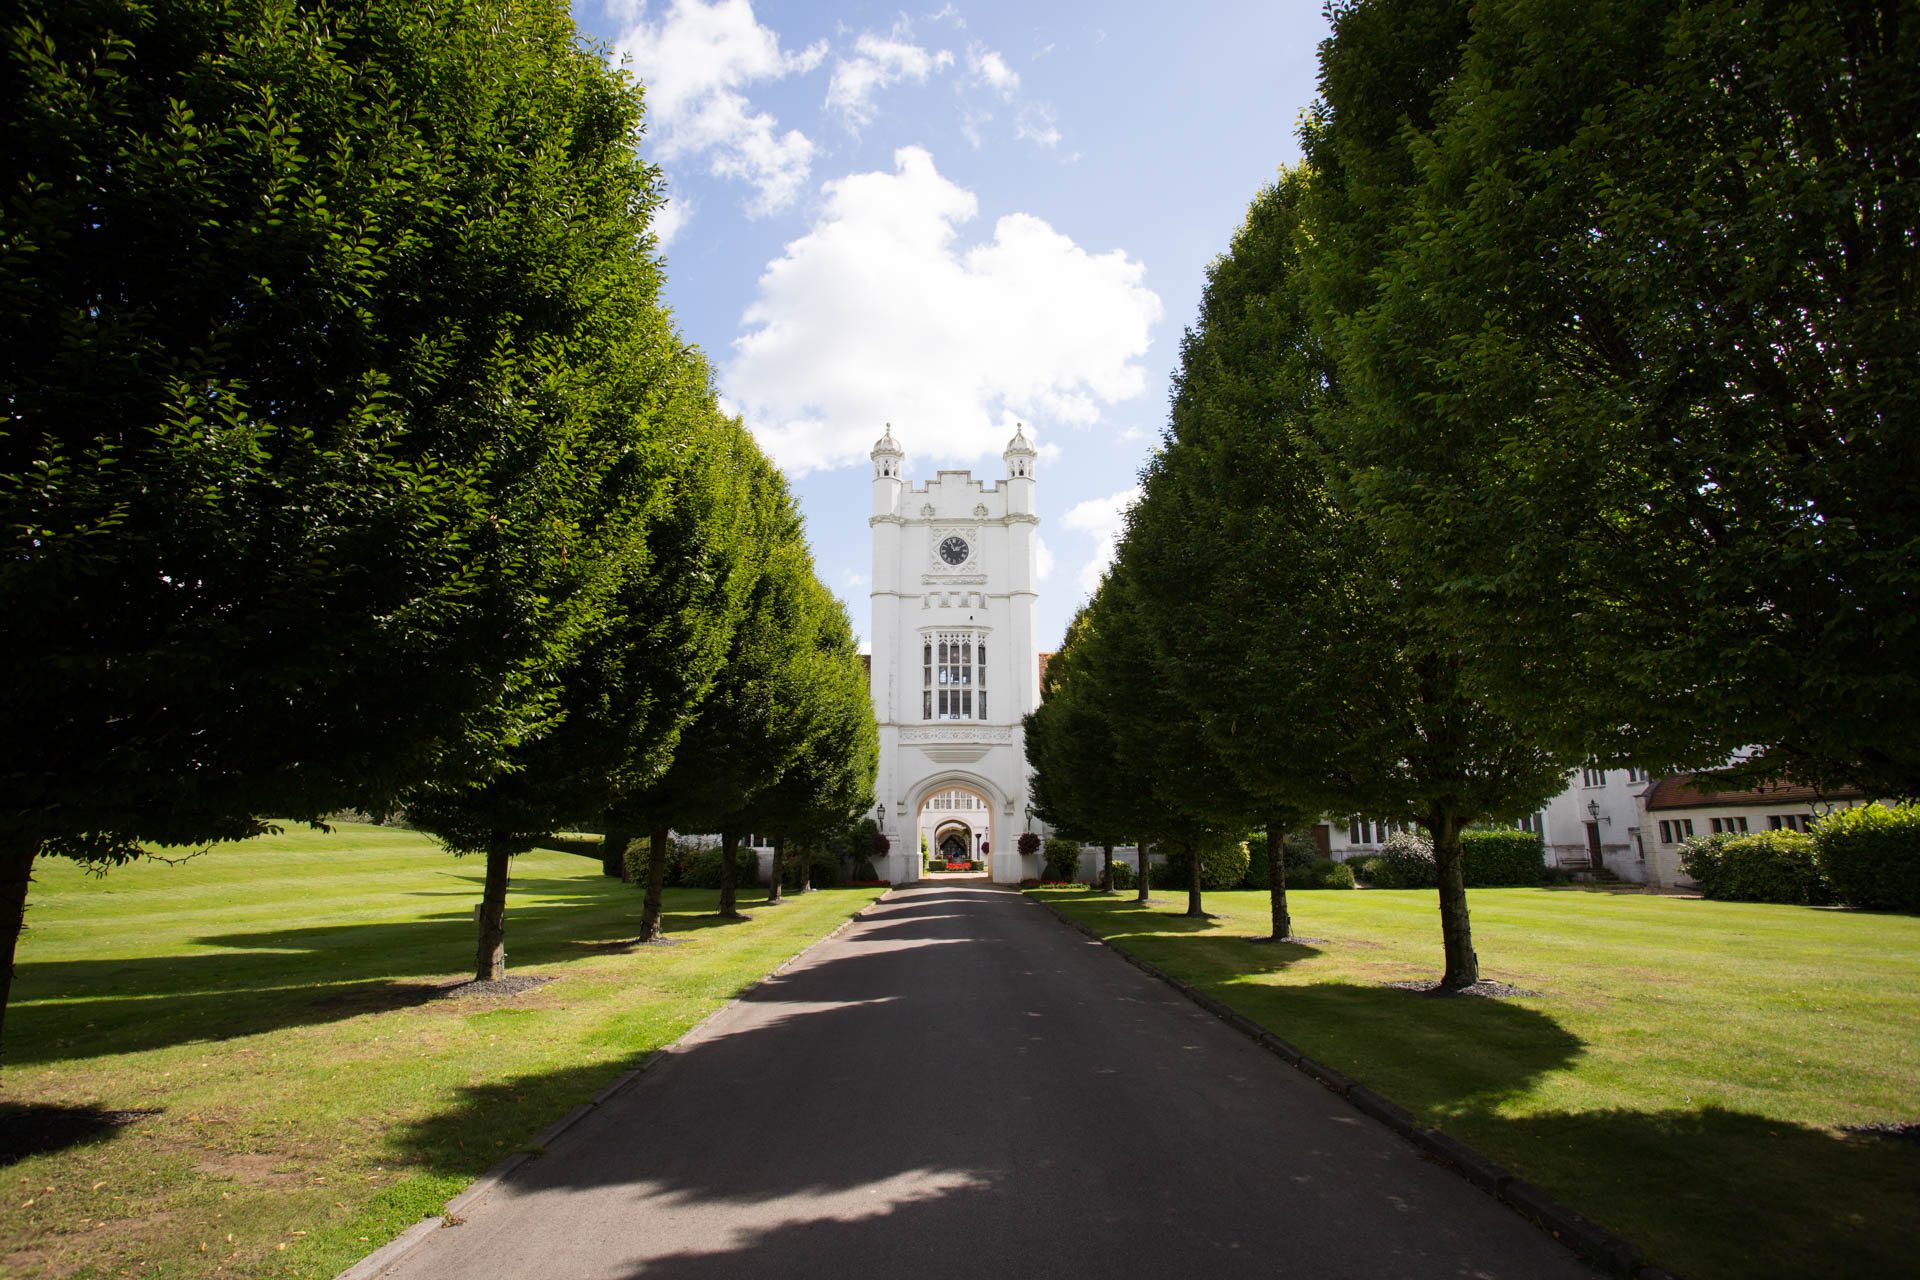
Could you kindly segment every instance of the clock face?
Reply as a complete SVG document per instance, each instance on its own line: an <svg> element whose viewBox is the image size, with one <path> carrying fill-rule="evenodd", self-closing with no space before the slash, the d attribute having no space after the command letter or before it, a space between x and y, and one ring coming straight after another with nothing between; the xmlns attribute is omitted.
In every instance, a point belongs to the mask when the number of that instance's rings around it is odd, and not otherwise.
<svg viewBox="0 0 1920 1280"><path fill-rule="evenodd" d="M969 548L967 542L959 536L949 536L940 543L938 550L940 556L947 564L956 566L965 562L969 554Z"/></svg>

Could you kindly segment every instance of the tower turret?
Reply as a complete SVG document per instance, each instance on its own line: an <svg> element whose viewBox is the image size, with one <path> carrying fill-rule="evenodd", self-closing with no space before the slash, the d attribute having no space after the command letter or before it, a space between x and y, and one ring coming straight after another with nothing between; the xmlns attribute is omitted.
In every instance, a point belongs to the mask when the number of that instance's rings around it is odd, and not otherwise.
<svg viewBox="0 0 1920 1280"><path fill-rule="evenodd" d="M1038 455L1024 434L1023 425L1016 423L1016 433L1003 453L1003 460L1007 466L1008 502L1008 514L1032 515L1034 511L1034 464Z"/></svg>
<svg viewBox="0 0 1920 1280"><path fill-rule="evenodd" d="M873 496L873 516L897 516L902 484L901 477L905 459L905 454L893 437L888 423L882 436L876 443L870 455L874 465Z"/></svg>

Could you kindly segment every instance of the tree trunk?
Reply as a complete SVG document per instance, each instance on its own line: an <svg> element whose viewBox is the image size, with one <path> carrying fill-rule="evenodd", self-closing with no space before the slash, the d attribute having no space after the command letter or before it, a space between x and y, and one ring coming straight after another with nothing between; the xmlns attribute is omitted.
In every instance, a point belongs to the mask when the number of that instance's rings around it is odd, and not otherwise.
<svg viewBox="0 0 1920 1280"><path fill-rule="evenodd" d="M812 891L811 878L811 865L812 861L810 844L803 844L798 851L801 860L800 883L797 893L804 894Z"/></svg>
<svg viewBox="0 0 1920 1280"><path fill-rule="evenodd" d="M33 863L39 846L39 840L33 836L15 835L0 850L0 947L4 947L4 955L0 957L0 1035L4 1035L4 1019L10 996L18 940L24 926L24 914Z"/></svg>
<svg viewBox="0 0 1920 1280"><path fill-rule="evenodd" d="M1196 845L1189 841L1185 847L1189 866L1188 901L1186 916L1200 918L1205 916L1202 903L1202 878L1201 859Z"/></svg>
<svg viewBox="0 0 1920 1280"><path fill-rule="evenodd" d="M1286 893L1285 872L1285 832L1275 823L1270 822L1266 829L1267 852L1269 860L1269 884L1272 939L1275 943L1291 938L1291 922Z"/></svg>
<svg viewBox="0 0 1920 1280"><path fill-rule="evenodd" d="M1149 873L1150 869L1149 847L1145 839L1137 839L1136 845L1138 866L1137 893L1136 902L1144 905L1150 901Z"/></svg>
<svg viewBox="0 0 1920 1280"><path fill-rule="evenodd" d="M649 849L640 942L645 943L658 943L662 941L661 919L668 836L668 828L661 826L653 829L649 834Z"/></svg>
<svg viewBox="0 0 1920 1280"><path fill-rule="evenodd" d="M721 880L718 914L723 918L736 919L742 917L737 908L737 874L736 855L738 839L736 832L724 831L722 837Z"/></svg>
<svg viewBox="0 0 1920 1280"><path fill-rule="evenodd" d="M784 853L785 839L784 835L775 835L773 841L767 901L768 906L781 905L783 898Z"/></svg>
<svg viewBox="0 0 1920 1280"><path fill-rule="evenodd" d="M623 829L610 827L605 833L602 849L602 868L605 875L619 878L625 883L633 883L632 874L625 855L633 837L630 832Z"/></svg>
<svg viewBox="0 0 1920 1280"><path fill-rule="evenodd" d="M1113 842L1109 839L1103 842L1103 867L1101 893L1110 894L1115 892L1113 880Z"/></svg>
<svg viewBox="0 0 1920 1280"><path fill-rule="evenodd" d="M475 972L475 981L499 981L505 975L504 914L512 854L501 851L489 851L486 855L486 876L478 923L478 943Z"/></svg>
<svg viewBox="0 0 1920 1280"><path fill-rule="evenodd" d="M1428 821L1436 867L1445 961L1442 985L1448 989L1461 989L1472 985L1479 980L1477 957L1473 948L1464 877L1464 856L1460 841L1461 821L1452 814L1436 813Z"/></svg>

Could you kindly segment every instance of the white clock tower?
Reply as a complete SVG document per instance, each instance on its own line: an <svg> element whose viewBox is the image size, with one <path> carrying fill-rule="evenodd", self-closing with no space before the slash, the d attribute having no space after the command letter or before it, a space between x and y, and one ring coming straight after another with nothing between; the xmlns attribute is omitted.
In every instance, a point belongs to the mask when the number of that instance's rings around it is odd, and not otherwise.
<svg viewBox="0 0 1920 1280"><path fill-rule="evenodd" d="M896 883L918 879L923 850L986 864L995 882L1012 883L1039 873L1039 858L1021 859L1015 844L1029 824L1022 718L1038 703L1039 679L1035 631L1035 566L1034 449L1019 429L1003 454L1007 477L990 486L964 470L941 470L931 482L910 488L901 480L904 454L888 428L873 450L871 694L881 737L877 794L891 846L885 876Z"/></svg>

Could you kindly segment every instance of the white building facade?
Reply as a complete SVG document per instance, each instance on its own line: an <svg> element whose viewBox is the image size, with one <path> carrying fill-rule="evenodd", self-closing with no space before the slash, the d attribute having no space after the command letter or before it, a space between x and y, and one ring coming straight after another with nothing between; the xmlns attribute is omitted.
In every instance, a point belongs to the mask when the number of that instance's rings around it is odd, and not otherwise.
<svg viewBox="0 0 1920 1280"><path fill-rule="evenodd" d="M901 476L906 456L889 429L872 449L873 472L870 689L880 738L877 817L891 844L883 875L895 883L912 882L922 873L921 839L965 848L985 863L994 882L1013 883L1038 873L1039 859L1019 857L1015 842L1031 826L1022 720L1038 704L1039 682L1035 629L1036 577L1035 450L1019 430L1003 454L1007 476L991 485L962 470L939 471L931 482L909 487Z"/></svg>

